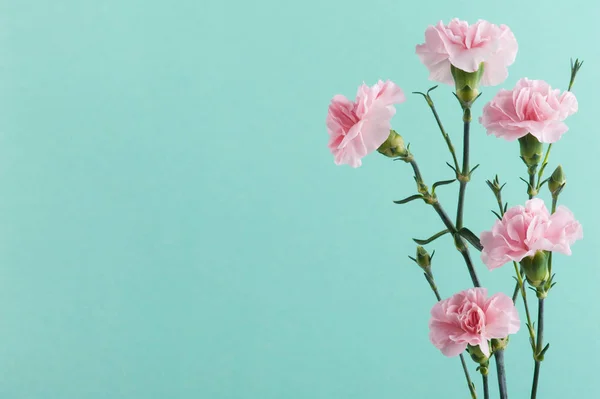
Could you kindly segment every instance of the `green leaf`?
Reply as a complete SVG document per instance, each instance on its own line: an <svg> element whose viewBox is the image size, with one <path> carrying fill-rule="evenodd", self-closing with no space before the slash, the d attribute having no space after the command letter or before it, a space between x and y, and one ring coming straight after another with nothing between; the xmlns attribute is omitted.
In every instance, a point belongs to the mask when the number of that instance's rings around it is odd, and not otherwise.
<svg viewBox="0 0 600 399"><path fill-rule="evenodd" d="M478 237L471 231L467 228L463 227L457 232L470 243L478 250L481 251L483 248Z"/></svg>
<svg viewBox="0 0 600 399"><path fill-rule="evenodd" d="M543 349L541 352L541 354L543 357L549 348L550 344L548 343Z"/></svg>
<svg viewBox="0 0 600 399"><path fill-rule="evenodd" d="M430 92L436 89L439 85L436 85L434 86L429 89L428 88L427 94L428 96Z"/></svg>
<svg viewBox="0 0 600 399"><path fill-rule="evenodd" d="M527 184L528 188L532 188L531 187L528 181L521 177L520 176L520 180L521 180Z"/></svg>
<svg viewBox="0 0 600 399"><path fill-rule="evenodd" d="M490 211L500 220L502 220L502 218L496 211L492 210Z"/></svg>
<svg viewBox="0 0 600 399"><path fill-rule="evenodd" d="M446 185L450 184L456 181L456 179L451 179L453 180L439 181L434 183L432 187L432 196L435 192L435 189L439 186Z"/></svg>
<svg viewBox="0 0 600 399"><path fill-rule="evenodd" d="M450 230L446 229L439 232L427 239L422 240L420 239L413 239L416 243L420 245L424 245L428 244L432 242L438 238L450 232L448 231Z"/></svg>
<svg viewBox="0 0 600 399"><path fill-rule="evenodd" d="M549 181L550 181L551 177L545 179L539 184L539 188L538 189L540 188Z"/></svg>
<svg viewBox="0 0 600 399"><path fill-rule="evenodd" d="M412 201L418 199L422 199L423 197L423 196L419 194L415 194L402 200L394 201L392 201L396 204L404 204Z"/></svg>

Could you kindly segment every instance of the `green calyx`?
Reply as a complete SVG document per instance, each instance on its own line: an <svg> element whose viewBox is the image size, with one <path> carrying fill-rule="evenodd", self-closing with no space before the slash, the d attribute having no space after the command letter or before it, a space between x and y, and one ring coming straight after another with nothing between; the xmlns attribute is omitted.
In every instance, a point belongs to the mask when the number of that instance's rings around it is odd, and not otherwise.
<svg viewBox="0 0 600 399"><path fill-rule="evenodd" d="M451 66L451 72L455 82L456 94L459 99L464 103L469 104L473 102L479 95L479 86L484 70L483 62L477 71L473 72L469 72L459 69L452 65Z"/></svg>
<svg viewBox="0 0 600 399"><path fill-rule="evenodd" d="M479 364L479 365L483 367L487 367L489 363L489 359L481 350L479 346L475 346L469 345L467 347L467 351L474 362Z"/></svg>
<svg viewBox="0 0 600 399"><path fill-rule="evenodd" d="M543 152L543 145L537 138L530 134L527 134L519 139L520 149L520 153L521 157L525 163L529 168L534 168L538 166L542 158Z"/></svg>
<svg viewBox="0 0 600 399"><path fill-rule="evenodd" d="M548 255L543 251L537 251L533 257L526 257L522 259L520 263L525 273L527 281L532 287L539 288L549 279L548 264Z"/></svg>
<svg viewBox="0 0 600 399"><path fill-rule="evenodd" d="M390 130L389 136L383 144L379 147L377 151L382 154L386 156L391 158L404 157L408 155L408 151L404 144L403 138L394 130Z"/></svg>

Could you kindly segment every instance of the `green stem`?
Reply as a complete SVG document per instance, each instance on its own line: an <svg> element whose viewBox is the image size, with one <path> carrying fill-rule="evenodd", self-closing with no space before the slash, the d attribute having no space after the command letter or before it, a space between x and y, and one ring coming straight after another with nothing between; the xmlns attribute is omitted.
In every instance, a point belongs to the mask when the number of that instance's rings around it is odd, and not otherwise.
<svg viewBox="0 0 600 399"><path fill-rule="evenodd" d="M444 210L439 202L436 201L433 205L434 208L442 220L445 226L451 231L455 241L455 245L457 249L461 254L467 266L474 287L480 287L481 285L475 270L473 262L471 258L469 250L464 239L458 234L458 230L453 224L449 217Z"/></svg>
<svg viewBox="0 0 600 399"><path fill-rule="evenodd" d="M538 298L538 321L537 332L536 355L534 374L531 395L531 399L536 399L539 380L540 370L542 358L541 359L541 354L543 347L544 318L544 297Z"/></svg>
<svg viewBox="0 0 600 399"><path fill-rule="evenodd" d="M484 394L484 399L489 399L489 392L488 379L488 375L482 373L482 377Z"/></svg>
<svg viewBox="0 0 600 399"><path fill-rule="evenodd" d="M548 163L549 157L552 147L552 143L550 143L547 148L542 165L538 173L538 177L536 186L536 190L539 191L541 187L543 175L546 167Z"/></svg>
<svg viewBox="0 0 600 399"><path fill-rule="evenodd" d="M463 354L459 355L462 367L472 399L477 399L477 396L474 385L472 381L464 358ZM429 284L438 302L442 300L435 282L433 275L430 270L425 272L425 277ZM485 398L487 399L487 395Z"/></svg>
<svg viewBox="0 0 600 399"><path fill-rule="evenodd" d="M415 160L413 156L412 158L409 162L411 165L413 169L417 182L423 183L423 179L418 165Z"/></svg>
<svg viewBox="0 0 600 399"><path fill-rule="evenodd" d="M498 378L498 382L500 397L500 399L507 399L508 397L507 395L506 378L504 362L504 349L500 348L495 351L494 355L496 362L496 366Z"/></svg>
<svg viewBox="0 0 600 399"><path fill-rule="evenodd" d="M537 192L535 183L536 169L538 167L531 167L528 169L529 179L529 186L527 192L530 200L536 196Z"/></svg>
<svg viewBox="0 0 600 399"><path fill-rule="evenodd" d="M480 287L481 285L477 275L465 240L458 234L458 230L449 217L435 196L432 196L426 192L428 200L426 202L433 206L434 209L439 216L446 227L451 233L454 239L456 248L460 252L464 259L468 269L472 282L475 287ZM406 160L412 166L417 182L418 189L421 191L425 187L421 173L417 163L411 153Z"/></svg>
<svg viewBox="0 0 600 399"><path fill-rule="evenodd" d="M513 262L517 279L517 285L523 299L527 322L527 325L530 337L530 341L532 344L535 343L535 335L528 305L525 286L523 281L522 274L517 263ZM516 295L513 299L513 304L516 300Z"/></svg>
<svg viewBox="0 0 600 399"><path fill-rule="evenodd" d="M463 133L463 163L459 179L460 183L458 203L456 222L457 229L461 229L463 226L463 218L464 204L466 189L469 179L469 164L470 142L470 129L471 115L470 108L465 107L463 111L463 124L464 128Z"/></svg>
<svg viewBox="0 0 600 399"><path fill-rule="evenodd" d="M458 160L457 158L454 147L451 141L450 137L445 130L436 109L432 99L428 93L425 98L434 116L438 126L446 143L449 150L452 156L455 170L458 174L459 168Z"/></svg>

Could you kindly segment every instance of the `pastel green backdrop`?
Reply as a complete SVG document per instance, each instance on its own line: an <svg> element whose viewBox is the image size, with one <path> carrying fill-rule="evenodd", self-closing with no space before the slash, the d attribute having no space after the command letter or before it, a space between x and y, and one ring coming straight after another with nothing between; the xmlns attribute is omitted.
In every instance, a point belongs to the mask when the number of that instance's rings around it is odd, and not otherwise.
<svg viewBox="0 0 600 399"><path fill-rule="evenodd" d="M420 272L406 257L416 249L410 237L426 237L442 228L435 214L421 202L400 207L391 203L415 192L409 167L374 154L358 169L335 166L326 146L325 116L330 97L339 92L351 97L360 83L392 78L408 93L433 86L413 51L428 24L456 17L472 21L481 18L511 26L519 42L519 55L503 87L509 88L521 77L540 78L564 90L568 81L570 56L586 60L575 88L581 111L567 121L571 129L552 153L550 169L562 162L570 182L561 199L584 224L585 240L575 244L573 257L557 256L558 285L547 302L546 340L552 344L542 368L540 398L600 397L597 379L600 322L596 289L598 279L597 98L600 60L597 25L600 9L598 1L504 1L500 2L375 0L235 1L84 1L2 0L0 12L0 398L201 398L205 399L468 398L458 360L445 358L428 342L427 320L434 299ZM494 199L483 181L497 173L507 182L505 198L512 204L525 201L517 146L486 136L479 124L474 124L472 161L481 164L468 191L466 222L475 232L492 226ZM446 150L424 100L410 94L392 122L419 158L426 180L451 178ZM433 266L443 296L470 286L467 271L447 237L428 247L438 251ZM527 398L533 365L524 330L512 339L506 357L511 398ZM451 136L460 143L460 112L449 87L441 87L433 94ZM478 261L479 276L491 291L512 292L510 267L489 273ZM440 198L453 213L457 186L439 188ZM498 90L487 87L475 113Z"/></svg>

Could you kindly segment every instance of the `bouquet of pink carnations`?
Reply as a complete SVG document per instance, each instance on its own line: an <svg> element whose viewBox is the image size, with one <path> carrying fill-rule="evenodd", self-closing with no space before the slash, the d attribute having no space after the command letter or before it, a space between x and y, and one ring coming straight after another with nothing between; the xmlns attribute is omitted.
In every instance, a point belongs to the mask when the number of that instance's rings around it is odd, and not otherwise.
<svg viewBox="0 0 600 399"><path fill-rule="evenodd" d="M499 26L481 20L472 25L454 18L448 25L441 22L426 29L425 43L416 46L416 53L429 71L431 80L454 86L464 125L461 159L437 112L431 93L437 86L417 94L423 97L431 111L451 156L450 166L455 179L427 184L421 173L415 156L399 134L391 128L390 121L396 111L394 105L406 101L403 91L392 81L380 81L372 86L360 85L354 102L339 94L332 98L326 122L329 135L329 147L337 163L359 168L362 158L376 150L383 155L409 164L414 172L416 193L394 203L402 204L421 199L440 216L445 229L424 240L417 240L416 256L411 258L421 269L438 301L432 308L429 326L431 343L447 357L459 356L472 399L478 397L464 357L465 351L475 363L482 378L484 399L489 397L488 376L490 359L494 357L500 395L504 399L508 397L504 361L509 335L518 333L521 322L514 303L521 297L534 364L531 398L536 398L541 364L550 345L544 343L544 302L554 286L552 256L554 252L571 255L571 244L583 237L582 227L568 208L557 203L566 181L560 164L549 177L545 177L551 148L568 129L564 121L578 110L578 103L571 90L582 61L571 62L571 73L568 88L563 92L540 80L520 79L512 90L500 90L490 102L484 105L479 121L489 134L510 141L518 140L521 158L525 165L528 200L524 204L509 208L502 198L503 185L497 176L487 183L497 203L497 220L490 230L476 235L463 222L466 190L476 168L470 165L470 132L472 109L480 94L479 86L494 86L503 82L508 74L507 67L514 62L518 47L515 37L506 25ZM439 294L430 263L433 257L422 247L444 236L451 238L467 267L473 287L444 299ZM512 298L502 293L491 295L482 287L476 271L470 248L480 252L481 261L490 270L512 263L517 281ZM458 182L458 204L455 218L450 217L438 198L436 188ZM533 321L528 302L527 285L533 290L537 298L537 323ZM538 196L544 185L549 189L551 200L550 210Z"/></svg>

